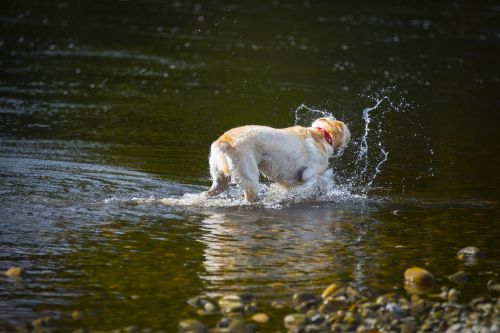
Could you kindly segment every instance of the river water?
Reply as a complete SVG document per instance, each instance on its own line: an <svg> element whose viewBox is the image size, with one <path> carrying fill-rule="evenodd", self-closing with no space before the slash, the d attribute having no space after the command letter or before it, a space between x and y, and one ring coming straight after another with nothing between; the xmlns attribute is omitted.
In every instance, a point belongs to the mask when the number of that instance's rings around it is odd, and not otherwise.
<svg viewBox="0 0 500 333"><path fill-rule="evenodd" d="M318 292L331 283L351 284L368 295L394 291L404 294L402 274L410 266L424 266L436 276L440 285L450 285L445 276L464 269L475 277L460 289L462 300L489 293L485 282L498 278L500 251L499 94L500 8L495 1L384 2L276 1L258 5L251 1L87 1L9 1L0 5L0 271L17 265L27 270L22 279L0 278L0 328L8 331L38 317L52 316L51 328L63 332L81 328L109 330L131 325L175 331L179 319L195 316L186 301L197 294L215 297L229 293L252 292L263 309L274 315L269 304L303 290ZM258 204L245 204L237 187L217 199L203 200L197 195L210 184L207 160L210 143L226 130L239 125L258 124L279 127L306 125L323 114L346 121L352 133L351 145L332 159L332 169L316 182L288 192L263 181ZM487 256L471 267L457 260L456 251L466 246L478 246ZM83 319L70 318L75 309L84 314Z"/></svg>

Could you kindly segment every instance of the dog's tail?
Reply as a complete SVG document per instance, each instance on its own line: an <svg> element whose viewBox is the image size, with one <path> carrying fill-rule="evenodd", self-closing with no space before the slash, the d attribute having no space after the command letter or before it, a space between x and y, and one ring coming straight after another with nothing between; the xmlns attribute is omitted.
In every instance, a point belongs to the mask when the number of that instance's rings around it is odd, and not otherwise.
<svg viewBox="0 0 500 333"><path fill-rule="evenodd" d="M226 134L223 134L221 137L212 144L212 148L214 145L223 152L225 152L230 148L232 148L233 140L233 139L230 135Z"/></svg>
<svg viewBox="0 0 500 333"><path fill-rule="evenodd" d="M210 167L210 171L211 175L214 180L229 177L229 167L225 152L232 148L232 138L227 135L223 135L211 145L211 150L209 160Z"/></svg>

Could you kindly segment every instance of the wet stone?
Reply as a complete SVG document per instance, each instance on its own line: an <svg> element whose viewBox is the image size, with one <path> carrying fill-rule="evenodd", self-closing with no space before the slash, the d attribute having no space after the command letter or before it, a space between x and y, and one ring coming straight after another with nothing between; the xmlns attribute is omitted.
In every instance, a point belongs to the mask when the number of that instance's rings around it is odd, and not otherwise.
<svg viewBox="0 0 500 333"><path fill-rule="evenodd" d="M416 320L413 318L405 318L402 322L400 329L401 333L412 333L416 332L418 328L418 324Z"/></svg>
<svg viewBox="0 0 500 333"><path fill-rule="evenodd" d="M4 272L4 276L5 275L12 278L19 278L23 276L25 272L25 271L23 268L19 267L11 267Z"/></svg>
<svg viewBox="0 0 500 333"><path fill-rule="evenodd" d="M459 271L449 276L448 277L449 280L454 283L459 285L463 285L464 284L468 281L469 277L467 273L463 271Z"/></svg>
<svg viewBox="0 0 500 333"><path fill-rule="evenodd" d="M72 312L72 318L76 320L80 319L84 317L84 314L80 311L76 310Z"/></svg>
<svg viewBox="0 0 500 333"><path fill-rule="evenodd" d="M216 333L252 333L256 330L256 326L254 324L245 322L242 318L232 318L234 319L229 319L225 321L224 325L217 325L217 327L215 330Z"/></svg>
<svg viewBox="0 0 500 333"><path fill-rule="evenodd" d="M302 311L310 309L310 308L318 305L321 301L321 299L317 296L311 293L305 292L301 292L303 293L297 293L293 295L293 304L295 308Z"/></svg>
<svg viewBox="0 0 500 333"><path fill-rule="evenodd" d="M332 284L330 284L323 292L321 296L323 300L327 298L331 295L337 290L338 286L334 283Z"/></svg>
<svg viewBox="0 0 500 333"><path fill-rule="evenodd" d="M39 318L31 321L31 325L33 328L37 328L46 326L47 325L51 322L52 318L48 316L47 317Z"/></svg>
<svg viewBox="0 0 500 333"><path fill-rule="evenodd" d="M223 318L217 323L216 327L219 328L224 328L229 327L230 323L231 325L231 320L227 318Z"/></svg>
<svg viewBox="0 0 500 333"><path fill-rule="evenodd" d="M222 312L227 314L232 313L244 313L245 308L244 304L238 295L228 295L223 297L219 300L218 304Z"/></svg>
<svg viewBox="0 0 500 333"><path fill-rule="evenodd" d="M353 288L349 286L345 288L345 294L348 299L351 303L355 302L358 300L365 299L365 297L363 296L357 291Z"/></svg>
<svg viewBox="0 0 500 333"><path fill-rule="evenodd" d="M207 301L203 306L203 309L208 313L212 313L216 311L217 309L217 307L211 302Z"/></svg>
<svg viewBox="0 0 500 333"><path fill-rule="evenodd" d="M453 288L451 289L450 289L448 293L447 298L450 303L456 303L458 301L459 295L459 291Z"/></svg>
<svg viewBox="0 0 500 333"><path fill-rule="evenodd" d="M428 271L422 268L418 267L411 267L406 270L404 274L405 282L407 283L421 285L429 285L434 283L435 279L433 275Z"/></svg>
<svg viewBox="0 0 500 333"><path fill-rule="evenodd" d="M272 301L271 303L271 307L275 309L282 309L286 307L287 305L288 304L284 301L277 300L279 301Z"/></svg>
<svg viewBox="0 0 500 333"><path fill-rule="evenodd" d="M324 332L326 331L324 327L319 325L309 324L311 325L306 325L303 331L305 332L303 333L317 333Z"/></svg>
<svg viewBox="0 0 500 333"><path fill-rule="evenodd" d="M307 317L303 314L298 313L296 314L290 314L284 317L284 326L289 329L293 327L301 327L305 325L307 321Z"/></svg>
<svg viewBox="0 0 500 333"><path fill-rule="evenodd" d="M195 308L202 308L207 301L202 297L200 296L195 296L197 297L190 298L187 302L189 305Z"/></svg>
<svg viewBox="0 0 500 333"><path fill-rule="evenodd" d="M469 266L473 266L477 264L479 260L480 259L484 257L484 254L479 248L472 246L461 249L457 254L457 258L461 261L466 265Z"/></svg>
<svg viewBox="0 0 500 333"><path fill-rule="evenodd" d="M324 323L326 319L323 315L319 314L314 314L314 315L310 317L308 321L312 324L314 324L316 325Z"/></svg>
<svg viewBox="0 0 500 333"><path fill-rule="evenodd" d="M457 252L457 257L461 258L459 257L463 256L479 256L483 255L483 254L479 248L474 246L470 246L468 247L463 248Z"/></svg>
<svg viewBox="0 0 500 333"><path fill-rule="evenodd" d="M496 281L490 280L487 282L487 286L489 290L496 292L500 292L500 284L495 282Z"/></svg>
<svg viewBox="0 0 500 333"><path fill-rule="evenodd" d="M208 331L207 327L202 323L197 320L193 319L188 319L186 320L180 321L178 325L178 332L181 333L207 333Z"/></svg>
<svg viewBox="0 0 500 333"><path fill-rule="evenodd" d="M126 333L135 333L139 332L139 328L136 326L128 326L124 328L123 327L123 332Z"/></svg>
<svg viewBox="0 0 500 333"><path fill-rule="evenodd" d="M255 321L255 322L263 324L268 322L269 320L269 316L267 314L263 313L255 313L251 318L251 320Z"/></svg>

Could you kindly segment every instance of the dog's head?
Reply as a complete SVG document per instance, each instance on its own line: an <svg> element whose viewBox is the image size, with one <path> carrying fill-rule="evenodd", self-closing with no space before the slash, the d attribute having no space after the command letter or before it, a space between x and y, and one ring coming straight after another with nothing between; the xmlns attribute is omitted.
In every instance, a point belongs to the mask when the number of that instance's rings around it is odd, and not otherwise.
<svg viewBox="0 0 500 333"><path fill-rule="evenodd" d="M319 118L312 123L311 127L320 127L326 131L332 136L333 140L333 147L337 149L345 148L350 140L350 132L347 126L341 121L334 120L326 118Z"/></svg>

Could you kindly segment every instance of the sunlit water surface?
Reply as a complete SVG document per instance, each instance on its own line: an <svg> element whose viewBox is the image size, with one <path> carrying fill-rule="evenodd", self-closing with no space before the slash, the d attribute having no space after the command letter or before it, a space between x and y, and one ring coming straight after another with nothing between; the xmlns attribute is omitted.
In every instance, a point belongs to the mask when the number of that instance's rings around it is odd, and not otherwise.
<svg viewBox="0 0 500 333"><path fill-rule="evenodd" d="M360 7L346 4L274 2L270 5L147 1L139 3L90 1L83 3L21 1L2 6L0 104L0 270L19 265L27 270L22 280L0 277L0 328L8 331L37 317L50 315L54 329L67 332L80 327L109 330L131 325L174 331L178 319L195 316L185 300L198 295L217 297L227 293L252 292L263 309L274 315L280 312L269 307L272 300L290 300L294 291L319 291L332 282L351 284L369 296L394 291L404 294L401 274L410 266L424 266L435 274L440 285L450 285L445 276L464 269L475 277L461 289L463 300L488 292L485 282L498 277L499 240L499 71L493 66L499 51L499 8L494 2L475 5L459 2L424 6L367 4ZM230 127L252 123L280 127L308 124L322 115L346 121L353 137L347 149L336 152L329 170L317 180L289 190L262 179L258 203L246 204L237 185L216 199L199 196L209 186L207 159L210 142ZM480 247L487 256L475 266L466 266L455 258L457 250L469 245ZM74 309L86 314L79 320L70 317Z"/></svg>

